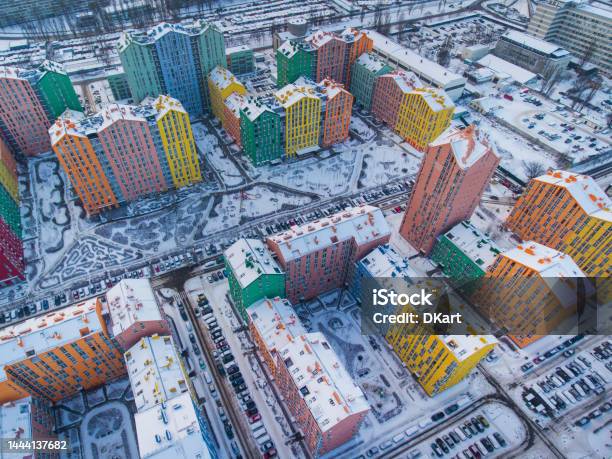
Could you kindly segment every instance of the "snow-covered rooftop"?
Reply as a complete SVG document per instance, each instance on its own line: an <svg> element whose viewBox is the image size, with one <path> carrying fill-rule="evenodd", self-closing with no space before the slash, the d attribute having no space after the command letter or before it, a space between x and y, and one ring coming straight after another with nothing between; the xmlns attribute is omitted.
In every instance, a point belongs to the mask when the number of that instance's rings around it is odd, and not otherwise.
<svg viewBox="0 0 612 459"><path fill-rule="evenodd" d="M426 88L415 88L412 92L422 95L425 101L429 106L432 111L436 112L450 108L455 106L452 100L444 90L438 88L428 87Z"/></svg>
<svg viewBox="0 0 612 459"><path fill-rule="evenodd" d="M538 75L500 58L492 54L488 54L477 61L478 64L488 68L495 72L497 76L502 79L509 78L521 84L526 84L536 79Z"/></svg>
<svg viewBox="0 0 612 459"><path fill-rule="evenodd" d="M287 108L304 98L319 98L316 90L313 86L309 85L288 84L275 93L275 97L282 107Z"/></svg>
<svg viewBox="0 0 612 459"><path fill-rule="evenodd" d="M532 49L546 55L550 55L554 57L560 57L568 55L570 53L563 48L557 45L528 34L515 30L510 30L502 36L504 40Z"/></svg>
<svg viewBox="0 0 612 459"><path fill-rule="evenodd" d="M139 453L141 458L150 458L161 459L174 458L178 459L189 458L209 459L212 457L208 446L204 441L199 422L190 393L185 392L164 405L159 404L152 408L135 414L134 418L137 432Z"/></svg>
<svg viewBox="0 0 612 459"><path fill-rule="evenodd" d="M32 426L35 421L32 416L32 398L28 397L17 401L6 403L0 407L0 438L7 440L10 439L33 439ZM4 457L3 453L0 457Z"/></svg>
<svg viewBox="0 0 612 459"><path fill-rule="evenodd" d="M612 222L612 202L606 194L590 176L577 174L572 172L557 170L535 178L534 180L549 184L566 189L582 208L586 214L603 220L608 222Z"/></svg>
<svg viewBox="0 0 612 459"><path fill-rule="evenodd" d="M255 239L248 239L240 238L223 253L236 279L242 288L245 288L262 275L282 274L282 271L275 260L272 257L268 249L261 240Z"/></svg>
<svg viewBox="0 0 612 459"><path fill-rule="evenodd" d="M330 79L324 79L318 85L322 93L326 95L328 100L332 99L339 94L342 93L350 94L344 87L341 83L336 82Z"/></svg>
<svg viewBox="0 0 612 459"><path fill-rule="evenodd" d="M236 118L240 118L240 110L244 104L244 97L237 93L232 93L224 102L228 109L233 113Z"/></svg>
<svg viewBox="0 0 612 459"><path fill-rule="evenodd" d="M156 321L164 320L156 300L154 292L148 279L123 279L116 285L109 290L106 295L107 305L110 314L112 327L112 332L115 337L125 331L137 322Z"/></svg>
<svg viewBox="0 0 612 459"><path fill-rule="evenodd" d="M171 111L175 111L183 113L187 113L180 101L167 95L159 95L152 103L152 104L157 112L157 119L161 118L167 113Z"/></svg>
<svg viewBox="0 0 612 459"><path fill-rule="evenodd" d="M181 367L180 361L175 349L171 336L164 336L154 335L150 337L144 337L127 351L124 356L135 402L138 412L146 410L160 403L169 401L184 392L188 391L187 379Z"/></svg>
<svg viewBox="0 0 612 459"><path fill-rule="evenodd" d="M24 79L34 83L44 76L46 72L51 72L63 74L66 74L63 64L48 60L44 60L37 68L24 69L15 67L5 66L0 66L0 78L13 79Z"/></svg>
<svg viewBox="0 0 612 459"><path fill-rule="evenodd" d="M171 32L178 33L190 36L194 36L204 32L208 28L213 25L200 20L190 25L174 24L163 22L158 24L145 32L129 30L121 34L119 39L118 48L120 53L132 42L141 45L148 45L153 44L162 37Z"/></svg>
<svg viewBox="0 0 612 459"><path fill-rule="evenodd" d="M279 353L300 393L322 432L325 432L352 414L360 413L369 410L369 405L362 391L355 383L328 343L323 334L318 332L301 335L295 340L288 343Z"/></svg>
<svg viewBox="0 0 612 459"><path fill-rule="evenodd" d="M494 241L480 231L468 221L462 221L444 234L461 252L480 267L485 272L487 267L493 263L501 250Z"/></svg>
<svg viewBox="0 0 612 459"><path fill-rule="evenodd" d="M328 217L308 223L302 226L294 226L289 230L268 238L278 245L285 261L295 259L341 241L353 238L359 246L391 234L390 229L381 210L376 207L366 205L348 209Z"/></svg>
<svg viewBox="0 0 612 459"><path fill-rule="evenodd" d="M390 246L386 244L376 248L358 262L361 266L367 270L372 277L407 278L417 278L418 274L414 270L409 264L408 258L403 257Z"/></svg>
<svg viewBox="0 0 612 459"><path fill-rule="evenodd" d="M566 278L579 277L585 277L580 269L570 256L551 248L532 241L525 241L524 243L512 249L502 253L504 257L511 259L539 273L543 277L562 277Z"/></svg>
<svg viewBox="0 0 612 459"><path fill-rule="evenodd" d="M231 71L225 68L220 66L216 66L209 74L209 78L218 89L221 90L225 89L233 83L238 83L236 84L242 85L238 79L233 75Z"/></svg>
<svg viewBox="0 0 612 459"><path fill-rule="evenodd" d="M486 346L497 343L497 340L492 335L438 335L447 348L452 352L456 359L460 361L465 360Z"/></svg>
<svg viewBox="0 0 612 459"><path fill-rule="evenodd" d="M256 98L247 96L243 98L242 112L252 121L255 121L261 114L267 111L274 113L271 104L267 101L260 98Z"/></svg>
<svg viewBox="0 0 612 459"><path fill-rule="evenodd" d="M451 127L444 132L435 140L429 145L436 146L450 144L451 148L457 163L463 170L473 165L490 151L498 157L495 147L478 131L474 125L470 125L466 129L461 130Z"/></svg>
<svg viewBox="0 0 612 459"><path fill-rule="evenodd" d="M363 53L356 61L358 64L363 66L369 71L373 73L377 73L387 65L383 61L371 53Z"/></svg>
<svg viewBox="0 0 612 459"><path fill-rule="evenodd" d="M282 44L277 50L287 57L291 58L300 50L312 50L309 43L305 42L301 42L292 40L285 40Z"/></svg>
<svg viewBox="0 0 612 459"><path fill-rule="evenodd" d="M290 342L294 341L298 336L307 332L294 310L290 302L286 299L277 297L272 299L265 298L251 305L247 310L250 321L255 327L266 345L268 352L277 351Z"/></svg>
<svg viewBox="0 0 612 459"><path fill-rule="evenodd" d="M91 299L86 301L31 318L15 325L8 326L0 330L0 381L7 379L4 370L4 366L14 362L23 360L74 341L83 337L104 330L97 309L97 299Z"/></svg>
<svg viewBox="0 0 612 459"><path fill-rule="evenodd" d="M405 67L417 73L420 77L424 77L441 88L450 85L454 85L458 83L465 82L465 78L428 59L421 56L407 48L390 39L390 38L375 31L368 30L366 33L373 41L374 48L377 52L398 62Z"/></svg>
<svg viewBox="0 0 612 459"><path fill-rule="evenodd" d="M388 78L394 80L397 85L402 91L404 93L408 93L412 91L416 88L423 87L423 84L417 76L417 75L412 72L409 72L401 70L397 70L393 72L383 76L383 78Z"/></svg>
<svg viewBox="0 0 612 459"><path fill-rule="evenodd" d="M240 45L232 47L226 48L226 55L230 55L236 53L248 51L251 49L248 46L243 44L244 45Z"/></svg>

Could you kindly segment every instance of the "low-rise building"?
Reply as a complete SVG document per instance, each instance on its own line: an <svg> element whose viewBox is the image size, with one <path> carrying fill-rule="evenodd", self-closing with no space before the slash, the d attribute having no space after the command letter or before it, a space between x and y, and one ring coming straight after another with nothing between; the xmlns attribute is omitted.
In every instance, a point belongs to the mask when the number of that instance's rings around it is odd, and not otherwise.
<svg viewBox="0 0 612 459"><path fill-rule="evenodd" d="M106 293L106 306L109 313L112 335L125 352L143 338L155 334L162 335L170 335L170 327L156 300L154 292L148 279L123 279Z"/></svg>
<svg viewBox="0 0 612 459"><path fill-rule="evenodd" d="M345 443L355 436L363 420L368 413L370 408L364 394L352 379L321 332L302 334L277 352L277 385L283 396L287 407L293 415L304 437L305 442L313 457L320 457Z"/></svg>
<svg viewBox="0 0 612 459"><path fill-rule="evenodd" d="M534 73L539 74L546 78L550 77L566 69L571 60L571 54L566 50L559 46L525 33L514 30L511 30L501 36L492 52L497 56L526 69Z"/></svg>
<svg viewBox="0 0 612 459"><path fill-rule="evenodd" d="M285 275L266 247L259 239L239 239L224 252L225 265L227 270L230 292L235 305L245 321L248 320L247 309L256 302L264 298L285 297Z"/></svg>
<svg viewBox="0 0 612 459"><path fill-rule="evenodd" d="M391 231L381 210L372 206L362 206L343 211L331 216L300 226L294 226L289 230L267 238L267 245L275 254L281 267L286 272L286 296L293 303L310 299L324 292L337 288L343 288L350 279L355 261L363 257L376 247L389 241Z"/></svg>

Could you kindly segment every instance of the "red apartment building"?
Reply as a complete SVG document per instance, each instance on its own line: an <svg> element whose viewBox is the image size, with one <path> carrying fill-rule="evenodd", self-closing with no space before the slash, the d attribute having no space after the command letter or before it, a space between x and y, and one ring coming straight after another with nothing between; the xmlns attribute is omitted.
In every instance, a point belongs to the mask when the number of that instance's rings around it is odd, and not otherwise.
<svg viewBox="0 0 612 459"><path fill-rule="evenodd" d="M343 287L355 261L361 258L377 246L387 243L390 237L390 229L380 209L372 206L359 206L301 226L296 226L287 231L273 236L267 239L267 245L275 254L286 275L286 296L293 303L310 299L332 289Z"/></svg>
<svg viewBox="0 0 612 459"><path fill-rule="evenodd" d="M461 221L470 219L500 160L496 153L485 138L481 138L473 125L463 130L448 130L428 146L421 164L417 179L410 196L400 228L400 234L416 249L425 254L431 251L438 235L452 227Z"/></svg>
<svg viewBox="0 0 612 459"><path fill-rule="evenodd" d="M324 113L322 146L327 147L343 141L348 138L354 96L344 89L342 85L326 79L319 83L323 87L323 91L327 96L325 103Z"/></svg>

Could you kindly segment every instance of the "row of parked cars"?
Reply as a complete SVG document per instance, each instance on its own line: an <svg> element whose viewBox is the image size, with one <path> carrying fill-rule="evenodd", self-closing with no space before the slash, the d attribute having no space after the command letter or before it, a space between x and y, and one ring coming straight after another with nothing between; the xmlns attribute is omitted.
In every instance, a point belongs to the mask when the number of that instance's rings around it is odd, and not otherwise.
<svg viewBox="0 0 612 459"><path fill-rule="evenodd" d="M240 406L248 422L254 438L260 449L265 459L275 457L277 453L270 436L266 430L255 402L252 398L233 354L213 311L204 294L199 294L198 299L199 317L207 327L213 346L213 357L220 374L226 377L235 392ZM219 412L224 425L227 438L232 440L234 436L231 425L224 413ZM223 409L218 405L218 409Z"/></svg>
<svg viewBox="0 0 612 459"><path fill-rule="evenodd" d="M586 416L584 416L576 421L574 425L581 427L587 424L592 420L596 419L602 416L612 410L612 402L605 402L596 409L591 412Z"/></svg>
<svg viewBox="0 0 612 459"><path fill-rule="evenodd" d="M485 432L490 426L489 421L482 415L478 415L466 421L457 427L438 437L431 443L431 449L436 457L443 457L444 455L454 453L452 457L458 459L478 459L507 446L507 442L499 432L494 432L489 435L485 435L478 439L473 438ZM461 447L466 447L461 450Z"/></svg>

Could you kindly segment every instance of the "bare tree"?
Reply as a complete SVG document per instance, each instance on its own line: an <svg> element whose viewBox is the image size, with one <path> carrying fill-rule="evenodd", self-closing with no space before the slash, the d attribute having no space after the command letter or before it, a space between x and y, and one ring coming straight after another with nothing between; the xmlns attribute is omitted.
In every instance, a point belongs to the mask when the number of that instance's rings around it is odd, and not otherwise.
<svg viewBox="0 0 612 459"><path fill-rule="evenodd" d="M542 175L546 172L545 168L541 162L535 161L524 161L523 167L526 177L530 180L534 178Z"/></svg>

